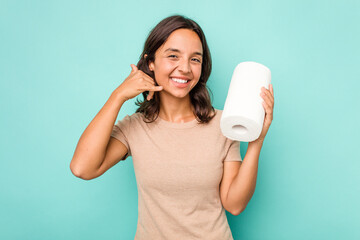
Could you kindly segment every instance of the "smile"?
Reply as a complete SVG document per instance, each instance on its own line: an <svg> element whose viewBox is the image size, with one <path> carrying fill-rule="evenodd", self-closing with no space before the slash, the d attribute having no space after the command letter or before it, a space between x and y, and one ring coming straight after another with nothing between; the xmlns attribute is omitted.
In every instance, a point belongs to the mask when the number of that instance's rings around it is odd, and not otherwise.
<svg viewBox="0 0 360 240"><path fill-rule="evenodd" d="M190 80L185 80L177 78L169 78L172 80L178 83L186 83Z"/></svg>
<svg viewBox="0 0 360 240"><path fill-rule="evenodd" d="M171 81L174 86L178 88L188 88L186 87L190 84L190 80L186 80L177 78L170 78Z"/></svg>

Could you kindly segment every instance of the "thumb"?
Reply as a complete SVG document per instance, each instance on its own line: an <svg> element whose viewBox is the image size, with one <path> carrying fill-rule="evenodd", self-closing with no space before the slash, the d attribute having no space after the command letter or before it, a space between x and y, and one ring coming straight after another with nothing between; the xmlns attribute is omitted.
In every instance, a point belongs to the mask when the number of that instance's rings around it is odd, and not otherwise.
<svg viewBox="0 0 360 240"><path fill-rule="evenodd" d="M130 64L131 68L132 68L132 72L134 72L138 70L137 66L133 65L135 64Z"/></svg>

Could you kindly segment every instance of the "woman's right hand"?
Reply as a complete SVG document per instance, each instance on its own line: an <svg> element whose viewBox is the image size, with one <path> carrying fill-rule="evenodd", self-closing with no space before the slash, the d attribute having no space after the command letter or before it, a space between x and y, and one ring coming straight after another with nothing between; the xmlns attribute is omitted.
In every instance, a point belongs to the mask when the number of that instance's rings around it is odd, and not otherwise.
<svg viewBox="0 0 360 240"><path fill-rule="evenodd" d="M147 98L148 102L153 96L155 91L159 91L163 90L163 86L156 86L155 83L154 79L142 71L137 68L134 64L131 64L132 70L130 74L129 75L118 88L118 91L121 92L122 96L124 99L126 101L135 97L141 93L145 91L149 91Z"/></svg>

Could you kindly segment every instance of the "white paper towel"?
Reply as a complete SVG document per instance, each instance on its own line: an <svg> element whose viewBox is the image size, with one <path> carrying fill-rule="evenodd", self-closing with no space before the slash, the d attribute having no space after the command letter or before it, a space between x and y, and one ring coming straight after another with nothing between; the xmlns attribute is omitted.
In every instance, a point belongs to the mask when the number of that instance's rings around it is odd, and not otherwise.
<svg viewBox="0 0 360 240"><path fill-rule="evenodd" d="M247 142L256 140L259 136L262 130L265 113L262 103L264 100L260 95L262 86L269 90L269 85L271 81L271 72L267 67L259 63L249 61L247 62L243 62L237 65L233 73L229 88L220 123L220 127L223 135L232 140Z"/></svg>

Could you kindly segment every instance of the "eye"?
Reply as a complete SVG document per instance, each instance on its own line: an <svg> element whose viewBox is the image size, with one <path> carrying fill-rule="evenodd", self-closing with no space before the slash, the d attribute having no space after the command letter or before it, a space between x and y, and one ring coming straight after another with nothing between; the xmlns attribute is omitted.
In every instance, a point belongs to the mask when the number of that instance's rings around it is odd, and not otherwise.
<svg viewBox="0 0 360 240"><path fill-rule="evenodd" d="M176 58L178 56L174 55L169 55L170 58L174 58L175 57Z"/></svg>
<svg viewBox="0 0 360 240"><path fill-rule="evenodd" d="M199 59L195 58L191 59L194 60L198 62L198 63L202 63L201 62Z"/></svg>

